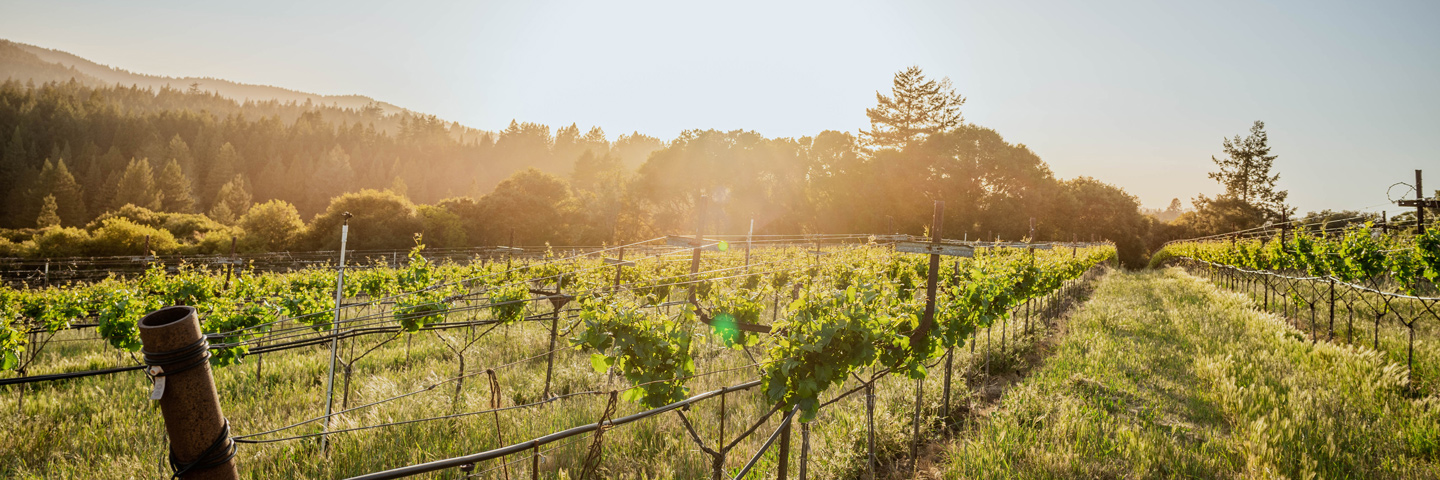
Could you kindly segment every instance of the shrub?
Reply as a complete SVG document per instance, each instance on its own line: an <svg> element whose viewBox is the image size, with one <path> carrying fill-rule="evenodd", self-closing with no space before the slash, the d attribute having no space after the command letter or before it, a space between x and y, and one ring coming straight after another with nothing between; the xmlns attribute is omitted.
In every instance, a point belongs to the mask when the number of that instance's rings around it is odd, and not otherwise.
<svg viewBox="0 0 1440 480"><path fill-rule="evenodd" d="M70 257L86 255L88 251L91 235L84 230L72 227L52 227L41 230L30 240L23 243L20 249L23 256L48 258L55 257Z"/></svg>
<svg viewBox="0 0 1440 480"><path fill-rule="evenodd" d="M414 234L422 232L423 226L412 203L404 197L389 191L365 190L347 193L333 199L325 212L316 216L299 243L300 248L314 250L339 250L341 227L344 212L350 212L353 216L349 223L352 228L347 247L352 250L383 249L403 249L413 245Z"/></svg>
<svg viewBox="0 0 1440 480"><path fill-rule="evenodd" d="M226 231L228 227L204 215L160 212L156 212L143 207L127 204L119 209L104 213L88 224L87 228L93 231L103 226L106 220L117 218L123 218L137 225L166 230L179 239L198 239L211 232L218 231Z"/></svg>
<svg viewBox="0 0 1440 480"><path fill-rule="evenodd" d="M246 250L273 251L282 251L288 249L303 232L305 226L294 206L287 202L277 199L253 206L239 221L238 225L244 233Z"/></svg>
<svg viewBox="0 0 1440 480"><path fill-rule="evenodd" d="M442 248L466 247L468 236L463 223L458 215L442 207L429 205L421 205L416 208L422 223L424 238L434 246Z"/></svg>
<svg viewBox="0 0 1440 480"><path fill-rule="evenodd" d="M150 250L158 254L171 253L178 249L179 245L174 236L169 231L138 224L125 218L110 218L103 221L101 226L91 235L88 249L90 254L99 256L122 255L144 255L147 236Z"/></svg>
<svg viewBox="0 0 1440 480"><path fill-rule="evenodd" d="M3 236L0 236L0 257L16 257L21 255L21 245L11 241Z"/></svg>

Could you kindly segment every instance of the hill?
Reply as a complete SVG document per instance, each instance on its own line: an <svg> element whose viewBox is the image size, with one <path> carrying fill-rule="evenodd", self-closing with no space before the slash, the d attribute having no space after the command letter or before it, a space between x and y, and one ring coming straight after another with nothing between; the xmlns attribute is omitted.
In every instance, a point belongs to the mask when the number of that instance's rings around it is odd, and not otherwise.
<svg viewBox="0 0 1440 480"><path fill-rule="evenodd" d="M209 77L171 77L141 74L100 64L67 52L0 39L0 80L7 78L38 83L75 79L91 87L119 85L135 86L157 90L165 88L186 90L197 84L199 90L213 92L238 102L275 100L282 103L311 104L358 110L377 108L384 114L414 113L398 106L361 95L320 95L271 86L247 84Z"/></svg>

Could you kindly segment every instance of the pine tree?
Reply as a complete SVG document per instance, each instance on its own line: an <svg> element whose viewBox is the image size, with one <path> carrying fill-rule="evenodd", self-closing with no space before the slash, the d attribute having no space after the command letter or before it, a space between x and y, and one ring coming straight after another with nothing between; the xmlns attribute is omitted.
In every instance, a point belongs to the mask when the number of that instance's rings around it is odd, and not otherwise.
<svg viewBox="0 0 1440 480"><path fill-rule="evenodd" d="M117 147L112 146L104 154L97 158L96 163L91 172L85 179L83 186L85 191L90 193L88 207L87 218L95 218L113 206L113 202L118 191L117 187L127 165L123 155Z"/></svg>
<svg viewBox="0 0 1440 480"><path fill-rule="evenodd" d="M42 170L39 184L44 190L36 194L37 199L47 194L55 197L59 217L64 220L64 225L75 226L85 223L87 211L82 187L69 170L65 161L62 157L52 167L48 160Z"/></svg>
<svg viewBox="0 0 1440 480"><path fill-rule="evenodd" d="M610 145L602 128L598 126L594 126L586 133L582 139L582 144L584 148L593 151L597 155L603 155L609 151Z"/></svg>
<svg viewBox="0 0 1440 480"><path fill-rule="evenodd" d="M959 126L963 120L960 110L966 99L955 91L948 77L938 81L927 79L918 66L912 66L896 74L893 81L892 97L876 92L878 106L865 110L872 126L870 131L861 131L862 137L870 144L876 147L902 149L924 140L930 136L947 131Z"/></svg>
<svg viewBox="0 0 1440 480"><path fill-rule="evenodd" d="M40 170L32 167L22 167L12 180L16 187L7 192L0 192L4 196L0 206L5 209L7 223L12 226L17 227L33 225L32 221L38 212L40 198L33 193L40 190Z"/></svg>
<svg viewBox="0 0 1440 480"><path fill-rule="evenodd" d="M329 203L330 199L350 190L354 182L355 173L351 165L351 158L339 145L335 145L325 154L321 156L312 177L323 180L308 188L307 193L311 198L305 203L321 210Z"/></svg>
<svg viewBox="0 0 1440 480"><path fill-rule="evenodd" d="M1288 216L1290 209L1284 202L1289 193L1276 187L1279 174L1270 174L1277 155L1271 155L1263 121L1255 121L1250 130L1250 134L1243 138L1237 135L1232 139L1224 139L1221 145L1226 155L1223 159L1212 156L1212 161L1219 167L1219 171L1210 173L1209 178L1214 179L1227 189L1223 196L1263 209L1276 221Z"/></svg>
<svg viewBox="0 0 1440 480"><path fill-rule="evenodd" d="M118 208L127 204L131 204L153 210L160 210L162 198L155 185L153 171L147 159L144 158L130 161L118 183L116 195L112 203L112 208Z"/></svg>
<svg viewBox="0 0 1440 480"><path fill-rule="evenodd" d="M209 214L212 219L227 225L234 225L248 210L251 205L252 199L247 187L247 182L243 175L238 174L220 188L216 201Z"/></svg>
<svg viewBox="0 0 1440 480"><path fill-rule="evenodd" d="M265 164L256 179L254 195L258 201L265 201L286 197L283 187L287 180L285 167L278 157L271 156Z"/></svg>
<svg viewBox="0 0 1440 480"><path fill-rule="evenodd" d="M162 196L162 210L167 212L184 213L193 213L195 202L191 194L191 181L183 171L183 167L176 158L172 158L165 165L157 181L157 187Z"/></svg>
<svg viewBox="0 0 1440 480"><path fill-rule="evenodd" d="M175 134L170 140L167 147L167 158L176 162L187 179L196 177L196 167L194 155L188 145L179 134Z"/></svg>
<svg viewBox="0 0 1440 480"><path fill-rule="evenodd" d="M200 196L201 200L208 200L212 203L217 197L222 186L233 179L238 172L238 167L241 161L239 154L230 143L226 142L221 147L219 152L205 173L204 180L201 185Z"/></svg>
<svg viewBox="0 0 1440 480"><path fill-rule="evenodd" d="M53 195L46 195L43 200L42 205L37 221L37 226L41 228L58 227L61 223L61 216L57 213L58 209L55 196Z"/></svg>
<svg viewBox="0 0 1440 480"><path fill-rule="evenodd" d="M17 125L11 134L8 141L3 144L3 150L0 150L0 192L11 192L7 197L15 197L25 185L20 182L21 173L27 168L29 161L29 155L26 145L26 139L20 127ZM20 213L19 206L12 198L4 198L4 203L0 205L0 219L7 219L16 220L15 215Z"/></svg>

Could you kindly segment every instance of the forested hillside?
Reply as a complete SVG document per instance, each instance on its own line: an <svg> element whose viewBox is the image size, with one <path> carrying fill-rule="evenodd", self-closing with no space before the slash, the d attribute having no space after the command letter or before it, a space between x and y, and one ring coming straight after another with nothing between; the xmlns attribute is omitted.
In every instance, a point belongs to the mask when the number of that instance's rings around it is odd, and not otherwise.
<svg viewBox="0 0 1440 480"><path fill-rule="evenodd" d="M945 237L1022 239L1032 234L1044 240L1073 235L1116 240L1126 261L1139 261L1153 221L1140 214L1138 200L1120 189L1091 178L1057 179L1039 155L987 128L962 122L958 109L963 100L946 83L940 94L916 67L900 73L891 92L870 112L873 129L856 134L830 131L799 138L769 138L751 131L691 130L668 142L637 133L611 138L601 129L513 122L503 132L483 132L425 115L274 101L236 101L206 90L92 85L78 79L57 80L66 71L36 68L28 74L48 74L51 82L11 79L0 85L0 222L15 230L5 236L19 255L94 254L117 249L95 244L106 219L117 216L158 229L170 224L178 248L204 251L226 235L243 236L250 206L265 203L268 214L281 215L284 235L249 242L251 248L329 248L340 212L367 209L389 215L368 230L390 232L359 241L375 247L405 247L411 233L425 232L432 245L445 246L504 243L513 228L522 242L564 244L611 243L692 229L694 204L701 193L715 201L709 229L743 233L754 219L757 233L852 232L920 232L930 220L932 199L947 201ZM56 225L87 230L88 246L52 249L22 246L37 228ZM926 113L939 100L922 97L952 94L950 109ZM196 229L196 219L207 217L216 225ZM155 214L204 214L173 218Z"/></svg>

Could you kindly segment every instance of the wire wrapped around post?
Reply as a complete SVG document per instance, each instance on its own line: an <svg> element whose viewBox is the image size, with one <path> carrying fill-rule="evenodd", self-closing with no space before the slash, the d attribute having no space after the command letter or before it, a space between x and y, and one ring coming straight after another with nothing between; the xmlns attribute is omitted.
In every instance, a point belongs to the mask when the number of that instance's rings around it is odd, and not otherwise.
<svg viewBox="0 0 1440 480"><path fill-rule="evenodd" d="M187 306L173 306L160 309L145 316L138 323L145 362L149 367L145 372L153 379L152 400L158 400L170 443L169 461L175 478L196 479L237 479L238 475L233 461L237 447L229 434L229 425L222 411L208 361L209 345L201 330L195 308Z"/></svg>
<svg viewBox="0 0 1440 480"><path fill-rule="evenodd" d="M612 390L609 394L607 404L597 425L593 438L587 453L579 480L592 479L598 470L601 458L603 435L611 427L605 424L612 418L617 406L617 391Z"/></svg>

